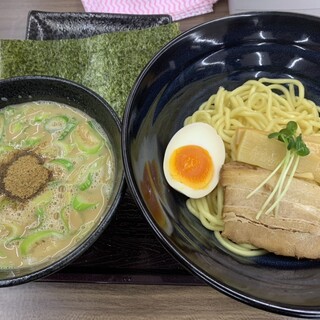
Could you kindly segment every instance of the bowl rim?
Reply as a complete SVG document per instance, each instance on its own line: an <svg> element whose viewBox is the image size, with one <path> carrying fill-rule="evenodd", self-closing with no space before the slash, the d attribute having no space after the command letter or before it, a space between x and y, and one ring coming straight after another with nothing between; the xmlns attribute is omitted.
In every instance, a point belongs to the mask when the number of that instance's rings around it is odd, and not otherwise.
<svg viewBox="0 0 320 320"><path fill-rule="evenodd" d="M244 303L250 306L266 311L289 316L320 318L320 303L317 308L313 307L296 307L292 305L287 305L257 298L248 294L243 294L238 290L217 280L212 277L200 267L195 265L177 248L172 243L168 235L158 227L140 196L138 190L139 189L133 178L131 165L128 154L128 148L129 142L128 129L132 107L133 100L143 80L156 61L168 50L190 35L198 30L207 26L239 19L251 18L268 17L273 16L295 18L299 17L320 24L320 17L315 16L303 13L299 13L282 11L252 11L248 12L239 13L201 23L182 33L175 37L157 52L139 74L130 92L126 105L123 117L122 134L122 150L124 166L127 184L137 204L151 228L166 250L189 271L220 292L236 300Z"/></svg>
<svg viewBox="0 0 320 320"><path fill-rule="evenodd" d="M125 185L125 177L124 168L123 166L119 168L121 171L118 188L113 201L107 211L109 213L104 216L83 242L82 242L71 251L61 257L52 263L43 267L39 268L39 270L23 275L15 277L15 276L0 280L0 288L24 284L25 283L40 279L58 271L68 265L86 251L102 234L110 223L115 214L117 208L124 193ZM121 147L121 137L122 127L120 119L118 115L106 100L89 88L79 83L61 77L42 75L28 75L26 76L19 76L1 79L0 80L0 86L5 83L10 83L28 81L44 81L56 84L63 83L93 97L104 106L106 110L111 116L112 121L115 123L120 140L120 149Z"/></svg>

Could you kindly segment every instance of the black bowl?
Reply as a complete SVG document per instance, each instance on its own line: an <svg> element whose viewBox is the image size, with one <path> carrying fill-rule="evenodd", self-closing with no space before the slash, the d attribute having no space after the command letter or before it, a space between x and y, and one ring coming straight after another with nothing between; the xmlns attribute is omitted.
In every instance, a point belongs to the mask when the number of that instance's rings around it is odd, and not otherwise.
<svg viewBox="0 0 320 320"><path fill-rule="evenodd" d="M316 17L289 13L266 12L235 15L202 24L182 34L172 41L155 56L141 73L129 97L124 117L122 137L124 165L128 184L149 224L165 246L186 268L223 293L255 307L283 314L298 316L320 317L320 261L295 260L270 254L259 258L242 258L229 253L217 243L212 233L203 227L199 221L187 210L185 203L186 198L169 187L164 178L162 164L165 148L173 134L183 126L184 119L191 114L221 86L230 90L250 79L265 77L277 78L290 77L301 80L305 86L307 97L320 105L320 19Z"/></svg>
<svg viewBox="0 0 320 320"><path fill-rule="evenodd" d="M0 80L0 108L11 105L32 101L42 100L63 103L76 108L84 112L96 120L102 127L108 136L114 153L116 168L115 182L108 207L96 225L92 227L88 235L69 251L62 255L57 260L23 269L0 271L0 287L11 286L24 283L44 277L59 270L69 264L87 250L98 238L103 233L110 222L120 200L122 194L124 182L124 172L122 163L121 146L121 124L117 115L107 102L94 92L83 86L73 82L64 79L44 76L26 76Z"/></svg>

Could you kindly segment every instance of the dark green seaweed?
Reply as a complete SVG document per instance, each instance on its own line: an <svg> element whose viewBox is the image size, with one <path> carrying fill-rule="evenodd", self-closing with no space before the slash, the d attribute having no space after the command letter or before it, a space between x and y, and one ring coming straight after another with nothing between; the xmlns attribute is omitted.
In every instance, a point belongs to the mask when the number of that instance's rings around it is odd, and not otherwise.
<svg viewBox="0 0 320 320"><path fill-rule="evenodd" d="M15 76L32 75L42 75L62 77L82 84L93 90L105 98L118 114L122 118L128 95L136 79L143 68L156 52L172 39L180 33L177 22L165 25L146 29L104 34L82 39L36 41L38 40L0 40L0 78L7 78Z"/></svg>

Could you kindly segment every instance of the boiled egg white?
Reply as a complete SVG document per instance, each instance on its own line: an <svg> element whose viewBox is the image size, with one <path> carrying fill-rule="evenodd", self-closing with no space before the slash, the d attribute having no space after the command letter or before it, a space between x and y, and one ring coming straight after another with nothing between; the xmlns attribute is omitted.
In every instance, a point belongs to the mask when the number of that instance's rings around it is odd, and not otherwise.
<svg viewBox="0 0 320 320"><path fill-rule="evenodd" d="M219 173L225 161L225 147L223 141L214 128L208 124L199 122L190 124L177 131L168 144L164 155L163 168L165 177L169 185L173 188L191 198L200 198L207 195L215 188L219 181Z"/></svg>

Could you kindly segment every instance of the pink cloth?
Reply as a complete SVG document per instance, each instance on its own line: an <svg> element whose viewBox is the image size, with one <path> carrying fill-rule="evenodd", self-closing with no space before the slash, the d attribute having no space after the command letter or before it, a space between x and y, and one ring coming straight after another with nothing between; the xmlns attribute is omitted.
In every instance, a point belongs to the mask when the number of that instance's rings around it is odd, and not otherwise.
<svg viewBox="0 0 320 320"><path fill-rule="evenodd" d="M86 12L100 12L109 13L132 14L169 14L174 21L197 15L208 13L213 11L213 4L219 0L82 0L82 3Z"/></svg>

